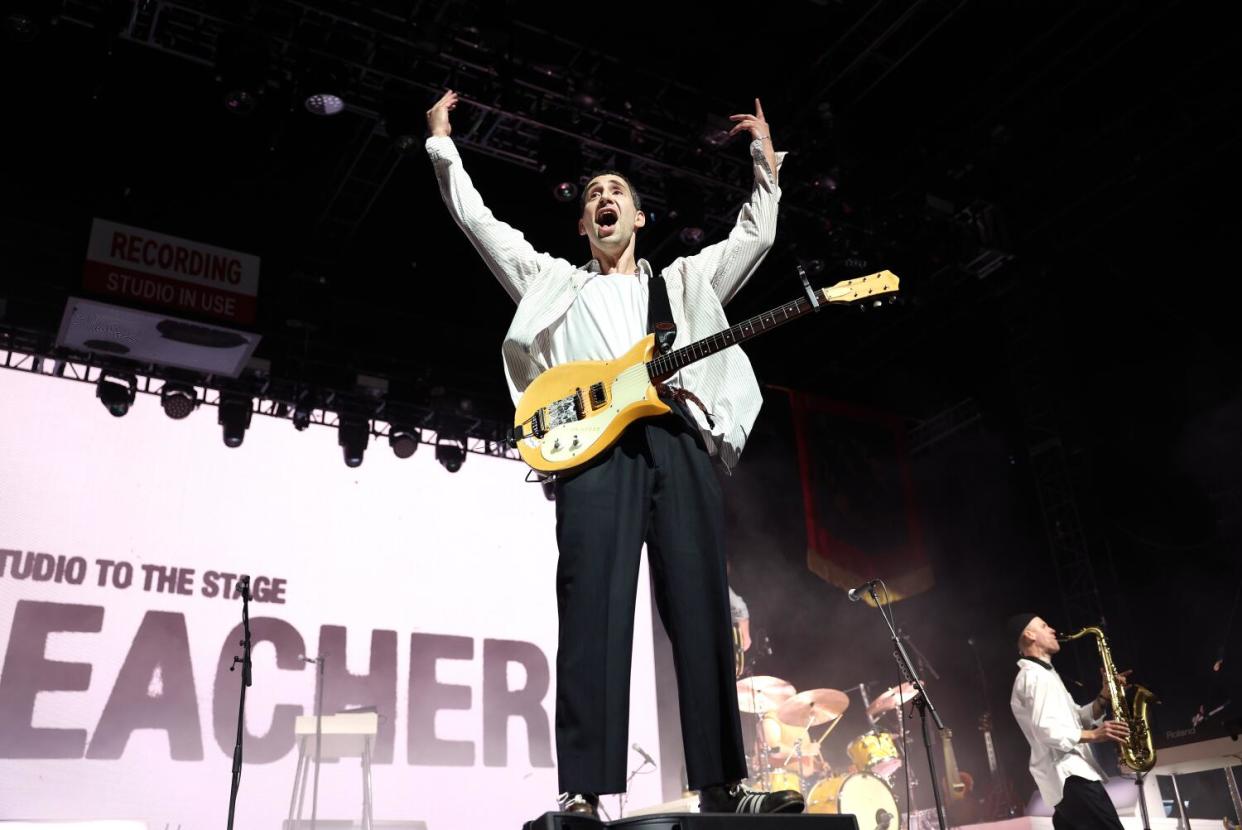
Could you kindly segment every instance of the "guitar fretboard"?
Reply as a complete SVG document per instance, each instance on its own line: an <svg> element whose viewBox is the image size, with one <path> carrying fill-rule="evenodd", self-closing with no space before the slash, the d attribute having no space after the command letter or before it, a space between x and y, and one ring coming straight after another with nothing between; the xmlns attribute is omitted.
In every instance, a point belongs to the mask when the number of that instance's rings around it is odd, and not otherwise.
<svg viewBox="0 0 1242 830"><path fill-rule="evenodd" d="M648 373L652 381L659 381L669 377L682 368L724 349L766 332L813 311L813 307L808 298L800 298L741 322L727 329L647 362Z"/></svg>

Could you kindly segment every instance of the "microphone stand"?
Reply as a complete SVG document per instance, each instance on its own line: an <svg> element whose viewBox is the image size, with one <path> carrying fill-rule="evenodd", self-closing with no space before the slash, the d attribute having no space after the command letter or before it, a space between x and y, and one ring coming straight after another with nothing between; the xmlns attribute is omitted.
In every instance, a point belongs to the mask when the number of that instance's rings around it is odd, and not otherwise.
<svg viewBox="0 0 1242 830"><path fill-rule="evenodd" d="M242 657L234 656L229 672L233 671L238 663L242 664L236 741L233 757L231 790L227 823L228 830L233 830L237 795L239 790L243 759L243 740L245 725L244 719L246 690L252 683L251 647L252 643L249 615L249 578L245 575L238 581L237 590L242 599L243 640L239 643L243 649Z"/></svg>
<svg viewBox="0 0 1242 830"><path fill-rule="evenodd" d="M913 702L918 709L921 717L922 732L931 776L931 786L935 799L938 822L940 830L947 830L947 822L935 763L927 717L929 711L936 724L937 729L943 731L945 726L929 697L921 679L903 644L903 637L898 632L893 622L877 594L874 582L869 587L869 593L890 632L894 648L893 654L901 673L914 688L916 693Z"/></svg>
<svg viewBox="0 0 1242 830"><path fill-rule="evenodd" d="M324 682L326 655L321 654L316 658L303 658L306 663L316 663L315 717L316 721L315 743L314 774L312 796L312 810L310 830L317 830L317 803L319 779L321 764L321 755Z"/></svg>

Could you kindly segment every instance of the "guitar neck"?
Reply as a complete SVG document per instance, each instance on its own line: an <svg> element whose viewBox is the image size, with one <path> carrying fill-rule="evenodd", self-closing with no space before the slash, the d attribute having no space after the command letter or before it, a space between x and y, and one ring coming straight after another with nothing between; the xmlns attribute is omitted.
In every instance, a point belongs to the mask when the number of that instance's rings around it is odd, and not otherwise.
<svg viewBox="0 0 1242 830"><path fill-rule="evenodd" d="M983 730L983 734L984 738L989 768L990 773L995 775L997 771L997 761L991 734L989 730Z"/></svg>
<svg viewBox="0 0 1242 830"><path fill-rule="evenodd" d="M808 298L800 298L746 320L725 330L656 358L647 363L649 377L655 382L666 379L685 367L729 347L737 345L786 323L813 312L814 308Z"/></svg>
<svg viewBox="0 0 1242 830"><path fill-rule="evenodd" d="M946 780L950 787L956 790L963 787L951 741L951 732L945 730L942 734L943 746L946 769Z"/></svg>

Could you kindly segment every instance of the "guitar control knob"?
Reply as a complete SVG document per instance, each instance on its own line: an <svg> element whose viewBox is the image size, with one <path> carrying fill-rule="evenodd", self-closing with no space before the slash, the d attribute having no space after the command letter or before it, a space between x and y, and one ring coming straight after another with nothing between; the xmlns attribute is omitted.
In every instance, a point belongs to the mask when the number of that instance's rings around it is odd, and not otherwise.
<svg viewBox="0 0 1242 830"><path fill-rule="evenodd" d="M571 445L571 449L578 447L579 443L579 439L576 434L573 438Z"/></svg>
<svg viewBox="0 0 1242 830"><path fill-rule="evenodd" d="M561 443L559 438L554 440L553 447L552 446L553 451L558 451L561 447Z"/></svg>

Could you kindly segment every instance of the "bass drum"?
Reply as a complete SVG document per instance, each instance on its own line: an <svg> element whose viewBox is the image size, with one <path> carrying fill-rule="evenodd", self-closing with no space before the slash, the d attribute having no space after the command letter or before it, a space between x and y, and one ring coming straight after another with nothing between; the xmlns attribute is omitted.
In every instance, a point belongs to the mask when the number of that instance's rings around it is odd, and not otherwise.
<svg viewBox="0 0 1242 830"><path fill-rule="evenodd" d="M892 791L882 779L872 774L864 772L827 778L817 783L812 789L807 800L807 813L830 814L852 814L856 816L859 830L900 830L900 815L897 803Z"/></svg>

